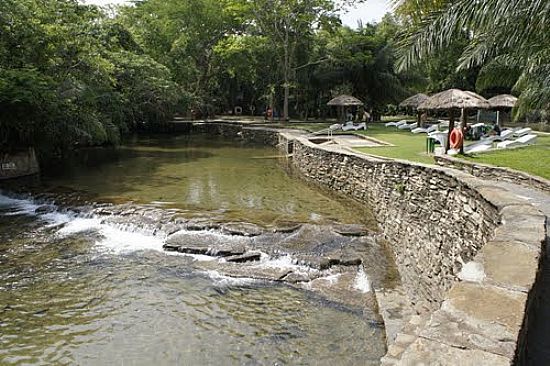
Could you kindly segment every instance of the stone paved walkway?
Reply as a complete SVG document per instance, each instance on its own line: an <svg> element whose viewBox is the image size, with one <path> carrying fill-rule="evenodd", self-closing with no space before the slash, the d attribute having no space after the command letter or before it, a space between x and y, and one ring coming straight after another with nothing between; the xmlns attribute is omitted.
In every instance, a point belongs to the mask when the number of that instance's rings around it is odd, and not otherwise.
<svg viewBox="0 0 550 366"><path fill-rule="evenodd" d="M546 264L543 268L541 279L542 279L538 310L535 316L535 320L529 329L528 334L528 365L550 365L550 327L550 225L547 228L547 237L546 260ZM520 198L524 199L531 204L535 206L547 216L547 221L550 223L550 195L538 190L528 188L510 183L492 181L495 185L503 188L511 192Z"/></svg>

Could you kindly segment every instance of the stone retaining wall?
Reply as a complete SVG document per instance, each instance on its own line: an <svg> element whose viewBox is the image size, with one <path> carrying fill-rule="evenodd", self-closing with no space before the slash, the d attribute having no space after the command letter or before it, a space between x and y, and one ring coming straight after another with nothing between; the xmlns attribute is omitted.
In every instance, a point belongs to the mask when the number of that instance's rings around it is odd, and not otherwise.
<svg viewBox="0 0 550 366"><path fill-rule="evenodd" d="M278 135L280 149L293 153L292 165L308 180L372 207L383 232L392 245L403 284L418 313L396 338L381 362L385 365L505 365L524 362L527 356L526 339L533 313L536 309L537 285L546 241L546 217L539 211L505 190L465 173L451 169L393 160L389 161L315 145L303 137L289 135L271 130L259 135L242 127L212 127L217 131L248 139L273 134L269 141L274 144L274 137Z"/></svg>
<svg viewBox="0 0 550 366"><path fill-rule="evenodd" d="M35 174L39 173L39 166L34 149L27 149L29 150L11 153L0 153L0 180L16 178Z"/></svg>
<svg viewBox="0 0 550 366"><path fill-rule="evenodd" d="M201 122L197 123L191 123L190 133L206 133L219 135L231 138L240 138L243 142L248 143L262 144L269 146L275 146L279 143L278 133L281 130L257 127L243 127L242 124L236 123L214 123Z"/></svg>
<svg viewBox="0 0 550 366"><path fill-rule="evenodd" d="M439 165L458 169L482 179L506 181L510 183L517 184L530 188L538 189L545 192L550 193L550 180L528 174L524 172L518 171L512 169L497 167L489 165L469 162L467 161L447 156L436 156L435 159Z"/></svg>

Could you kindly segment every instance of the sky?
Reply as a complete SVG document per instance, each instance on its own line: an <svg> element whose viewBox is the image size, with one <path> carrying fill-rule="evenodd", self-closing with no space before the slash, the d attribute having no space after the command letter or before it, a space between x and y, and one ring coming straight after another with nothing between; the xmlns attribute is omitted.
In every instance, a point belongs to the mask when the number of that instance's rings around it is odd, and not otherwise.
<svg viewBox="0 0 550 366"><path fill-rule="evenodd" d="M356 27L359 19L364 23L375 22L380 21L384 14L390 11L389 0L367 0L367 2L359 6L355 9L350 9L347 13L342 16L343 23L351 27ZM101 5L126 3L126 0L82 0L87 3Z"/></svg>

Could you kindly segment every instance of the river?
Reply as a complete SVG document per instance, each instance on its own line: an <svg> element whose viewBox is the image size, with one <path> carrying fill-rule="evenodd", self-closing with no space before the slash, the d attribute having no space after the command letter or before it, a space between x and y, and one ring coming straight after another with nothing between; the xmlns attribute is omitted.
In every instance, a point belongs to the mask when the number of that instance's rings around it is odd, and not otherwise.
<svg viewBox="0 0 550 366"><path fill-rule="evenodd" d="M383 245L376 240L376 228L369 210L315 189L291 174L274 149L246 146L210 136L138 137L117 150L93 149L82 153L77 162L48 169L40 180L6 186L0 192L0 365L44 364L82 365L377 365L385 352L385 334L371 291L373 283L384 284L392 275ZM214 240L221 242L236 240L262 256L253 263L231 264L221 257L164 251L163 247L177 231L180 241ZM316 267L300 257L339 253L349 249L363 260L361 266L356 263ZM237 236L224 230L229 224L260 228L261 234ZM342 232L342 228L362 228L362 234ZM167 221L182 226L168 232Z"/></svg>

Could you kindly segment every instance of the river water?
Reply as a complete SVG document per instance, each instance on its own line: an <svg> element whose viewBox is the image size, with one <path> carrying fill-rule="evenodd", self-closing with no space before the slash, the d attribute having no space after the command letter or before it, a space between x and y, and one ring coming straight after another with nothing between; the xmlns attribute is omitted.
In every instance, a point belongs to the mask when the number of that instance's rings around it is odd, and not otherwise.
<svg viewBox="0 0 550 366"><path fill-rule="evenodd" d="M174 213L183 219L213 222L245 222L268 228L297 223L322 230L336 224L360 224L373 230L372 215L348 202L337 200L309 186L289 174L273 149L241 146L235 143L211 137L182 136L170 138L138 138L117 150L89 150L76 163L51 170L39 181L25 186L7 187L0 193L0 364L135 365L376 365L385 351L384 331L372 301L369 282L387 275L381 252L365 250L365 257L376 263L364 262L364 268L353 269L354 281L337 284L346 275L337 270L317 271L323 290L308 283L295 284L223 275L214 265L206 266L200 263L215 263L220 259L163 252L164 236L140 230L139 222L122 227L103 221L89 210L105 204L144 207ZM284 265L264 254L258 266ZM359 301L348 301L351 292ZM346 239L361 246L359 239Z"/></svg>

